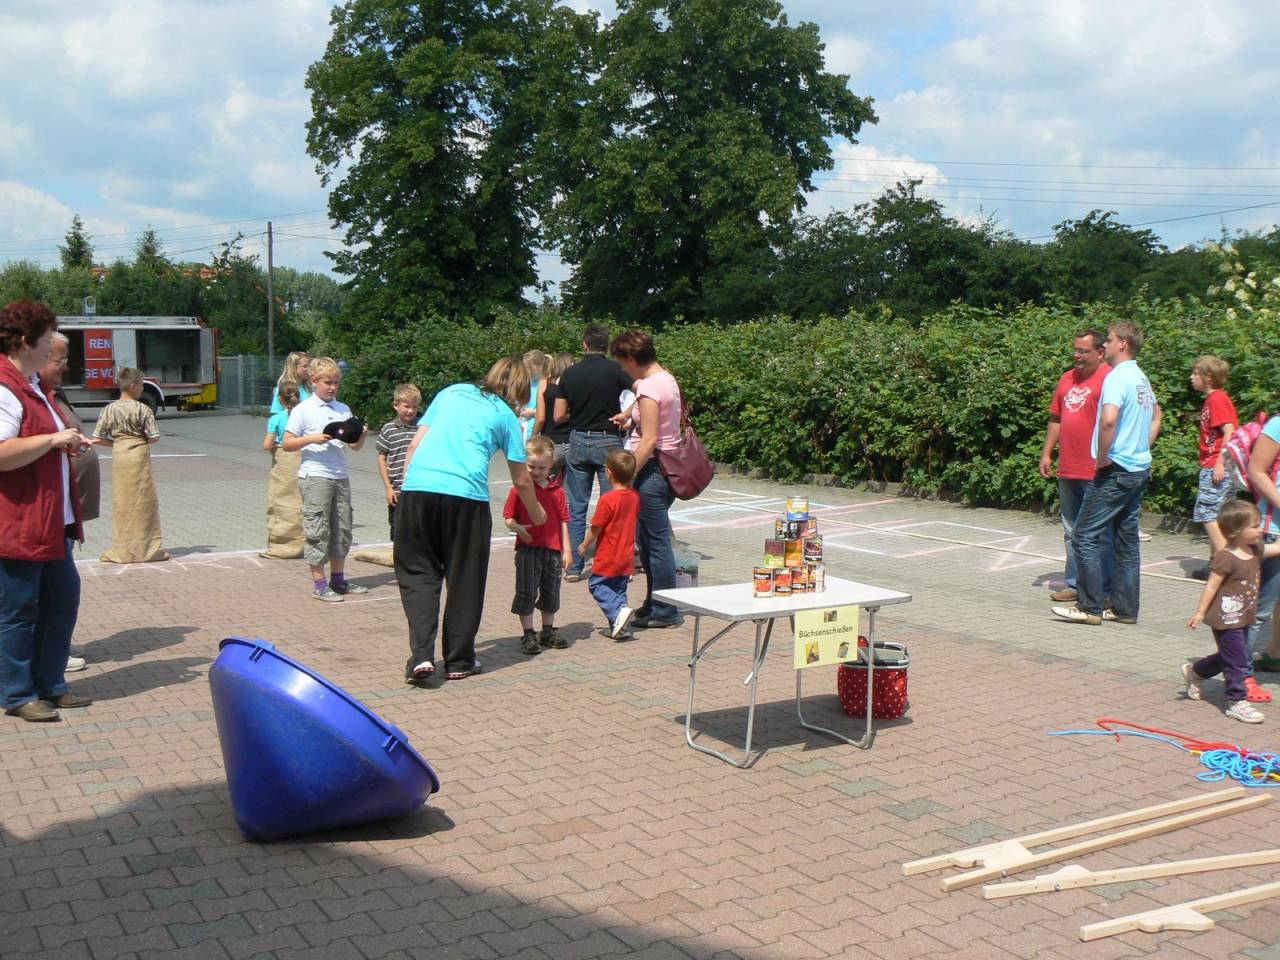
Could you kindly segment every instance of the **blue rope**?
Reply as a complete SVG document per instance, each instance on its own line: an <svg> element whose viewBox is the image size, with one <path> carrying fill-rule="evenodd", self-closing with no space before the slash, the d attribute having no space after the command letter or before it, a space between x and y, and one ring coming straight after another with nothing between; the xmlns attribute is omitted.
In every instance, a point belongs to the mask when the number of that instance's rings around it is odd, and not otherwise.
<svg viewBox="0 0 1280 960"><path fill-rule="evenodd" d="M1196 779L1206 782L1219 782L1230 778L1247 787L1280 787L1280 781L1271 775L1280 775L1280 755L1273 753L1248 753L1244 755L1232 750L1218 749L1200 753L1200 763L1209 769L1199 774ZM1132 736L1164 742L1188 753L1195 752L1171 737L1142 731L1089 729L1049 731L1047 736L1086 735L1111 736Z"/></svg>

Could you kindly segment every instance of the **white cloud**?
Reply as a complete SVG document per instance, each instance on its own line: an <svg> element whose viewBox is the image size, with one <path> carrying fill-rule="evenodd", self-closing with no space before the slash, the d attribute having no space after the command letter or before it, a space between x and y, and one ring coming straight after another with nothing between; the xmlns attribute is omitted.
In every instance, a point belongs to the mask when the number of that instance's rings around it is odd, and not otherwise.
<svg viewBox="0 0 1280 960"><path fill-rule="evenodd" d="M856 83L867 73L874 69L882 68L888 60L883 49L869 39L859 37L852 34L838 34L824 39L826 48L824 52L825 65L827 72L848 75L852 83Z"/></svg>

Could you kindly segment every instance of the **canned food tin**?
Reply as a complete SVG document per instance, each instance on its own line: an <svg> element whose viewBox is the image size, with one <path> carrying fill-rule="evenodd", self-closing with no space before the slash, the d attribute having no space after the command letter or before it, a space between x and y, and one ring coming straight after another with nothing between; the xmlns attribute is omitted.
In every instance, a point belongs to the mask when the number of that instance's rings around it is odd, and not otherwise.
<svg viewBox="0 0 1280 960"><path fill-rule="evenodd" d="M777 518L775 521L775 537L778 539L785 539L787 536L787 527L788 521L783 518Z"/></svg>
<svg viewBox="0 0 1280 960"><path fill-rule="evenodd" d="M796 539L784 540L784 565L787 567L794 567L803 565L804 561L804 550L803 541Z"/></svg>
<svg viewBox="0 0 1280 960"><path fill-rule="evenodd" d="M808 537L803 541L804 545L803 549L805 562L810 564L821 563L823 560L823 540L821 535Z"/></svg>
<svg viewBox="0 0 1280 960"><path fill-rule="evenodd" d="M781 569L773 571L773 588L775 596L790 596L792 592L792 571L788 569Z"/></svg>
<svg viewBox="0 0 1280 960"><path fill-rule="evenodd" d="M804 529L803 536L810 537L818 535L818 522L817 518L811 517L804 522Z"/></svg>
<svg viewBox="0 0 1280 960"><path fill-rule="evenodd" d="M808 570L806 566L801 565L792 569L792 590L793 594L804 593L808 591Z"/></svg>
<svg viewBox="0 0 1280 960"><path fill-rule="evenodd" d="M825 592L826 585L825 580L826 580L825 565L821 563L807 565L811 592Z"/></svg>
<svg viewBox="0 0 1280 960"><path fill-rule="evenodd" d="M771 597L773 594L773 570L768 567L756 567L753 571L753 576L754 596L759 597Z"/></svg>
<svg viewBox="0 0 1280 960"><path fill-rule="evenodd" d="M786 518L789 520L804 520L808 519L809 509L809 503L807 495L790 495L786 501Z"/></svg>
<svg viewBox="0 0 1280 960"><path fill-rule="evenodd" d="M785 539L803 539L805 525L805 521L801 520L788 520L784 522Z"/></svg>
<svg viewBox="0 0 1280 960"><path fill-rule="evenodd" d="M764 566L772 568L780 568L786 565L785 554L785 544L783 540L779 539L769 539L765 541Z"/></svg>

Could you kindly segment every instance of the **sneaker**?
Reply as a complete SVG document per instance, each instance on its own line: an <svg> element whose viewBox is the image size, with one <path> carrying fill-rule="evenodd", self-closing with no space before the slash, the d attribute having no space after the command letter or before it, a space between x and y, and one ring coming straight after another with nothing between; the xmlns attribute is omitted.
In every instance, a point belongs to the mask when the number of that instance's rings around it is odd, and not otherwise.
<svg viewBox="0 0 1280 960"><path fill-rule="evenodd" d="M555 627L546 627L541 630L538 639L541 646L556 649L564 649L569 646L568 642L559 634Z"/></svg>
<svg viewBox="0 0 1280 960"><path fill-rule="evenodd" d="M1232 702L1224 714L1229 718L1248 723L1262 723L1265 717L1260 711L1245 700Z"/></svg>
<svg viewBox="0 0 1280 960"><path fill-rule="evenodd" d="M579 582L584 579L584 573L581 571L566 571L564 575L564 580L567 582L574 583Z"/></svg>
<svg viewBox="0 0 1280 960"><path fill-rule="evenodd" d="M412 684L419 683L428 679L434 675L435 671L434 663L428 661L424 661L410 666L406 674L406 682Z"/></svg>
<svg viewBox="0 0 1280 960"><path fill-rule="evenodd" d="M1152 537L1149 533L1140 530L1137 536L1138 542L1147 542L1151 541Z"/></svg>
<svg viewBox="0 0 1280 960"><path fill-rule="evenodd" d="M1185 692L1188 700L1202 700L1202 688L1203 679L1194 670L1192 662L1186 662L1181 666L1181 671L1185 684Z"/></svg>
<svg viewBox="0 0 1280 960"><path fill-rule="evenodd" d="M470 669L459 671L450 671L446 673L447 680L461 680L482 672L482 666L479 660L473 660Z"/></svg>
<svg viewBox="0 0 1280 960"><path fill-rule="evenodd" d="M626 630L631 623L633 618L633 612L631 608L627 606L623 606L611 623L610 636L615 639L621 636Z"/></svg>
<svg viewBox="0 0 1280 960"><path fill-rule="evenodd" d="M87 667L87 663L84 658L75 656L69 656L64 672L71 673L84 671Z"/></svg>
<svg viewBox="0 0 1280 960"><path fill-rule="evenodd" d="M633 620L632 625L637 628L650 629L663 629L678 626L680 622L679 618L669 620L659 619L651 615L646 616L638 616Z"/></svg>
<svg viewBox="0 0 1280 960"><path fill-rule="evenodd" d="M1102 625L1102 615L1089 613L1074 605L1072 606L1055 606L1051 608L1052 613L1056 616L1067 621L1095 625Z"/></svg>
<svg viewBox="0 0 1280 960"><path fill-rule="evenodd" d="M343 601L343 596L334 590L329 586L322 590L316 589L313 594L316 599L328 603L335 603Z"/></svg>
<svg viewBox="0 0 1280 960"><path fill-rule="evenodd" d="M1271 692L1260 686L1254 676L1247 676L1244 681L1246 690L1246 700L1251 703L1268 703L1272 701L1273 697Z"/></svg>
<svg viewBox="0 0 1280 960"><path fill-rule="evenodd" d="M1075 588L1066 587L1062 589L1049 592L1049 598L1053 601L1060 603L1075 602L1078 598L1078 594Z"/></svg>
<svg viewBox="0 0 1280 960"><path fill-rule="evenodd" d="M32 700L14 708L9 708L5 710L6 715L17 717L28 722L55 722L60 720L60 714L54 707L47 702L39 700Z"/></svg>
<svg viewBox="0 0 1280 960"><path fill-rule="evenodd" d="M538 637L534 630L529 629L524 631L521 643L521 652L527 655L537 655L541 653L541 648Z"/></svg>
<svg viewBox="0 0 1280 960"><path fill-rule="evenodd" d="M342 596L349 595L360 595L367 594L370 589L366 586L345 581L341 585L330 581L329 588L334 592Z"/></svg>
<svg viewBox="0 0 1280 960"><path fill-rule="evenodd" d="M1272 672L1280 672L1280 657L1274 657L1263 654L1253 659L1253 667L1255 671Z"/></svg>
<svg viewBox="0 0 1280 960"><path fill-rule="evenodd" d="M1137 618L1117 614L1111 607L1103 610L1102 619L1105 621L1126 624L1137 624Z"/></svg>

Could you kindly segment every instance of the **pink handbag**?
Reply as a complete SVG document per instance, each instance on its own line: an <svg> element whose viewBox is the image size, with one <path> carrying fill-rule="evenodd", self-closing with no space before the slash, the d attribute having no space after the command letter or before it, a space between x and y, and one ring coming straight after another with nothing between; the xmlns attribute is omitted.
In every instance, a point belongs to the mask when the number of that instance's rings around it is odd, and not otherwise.
<svg viewBox="0 0 1280 960"><path fill-rule="evenodd" d="M708 487L715 473L715 467L692 425L682 391L677 383L681 407L681 444L674 449L658 449L657 454L659 465L677 498L687 500L695 498Z"/></svg>

